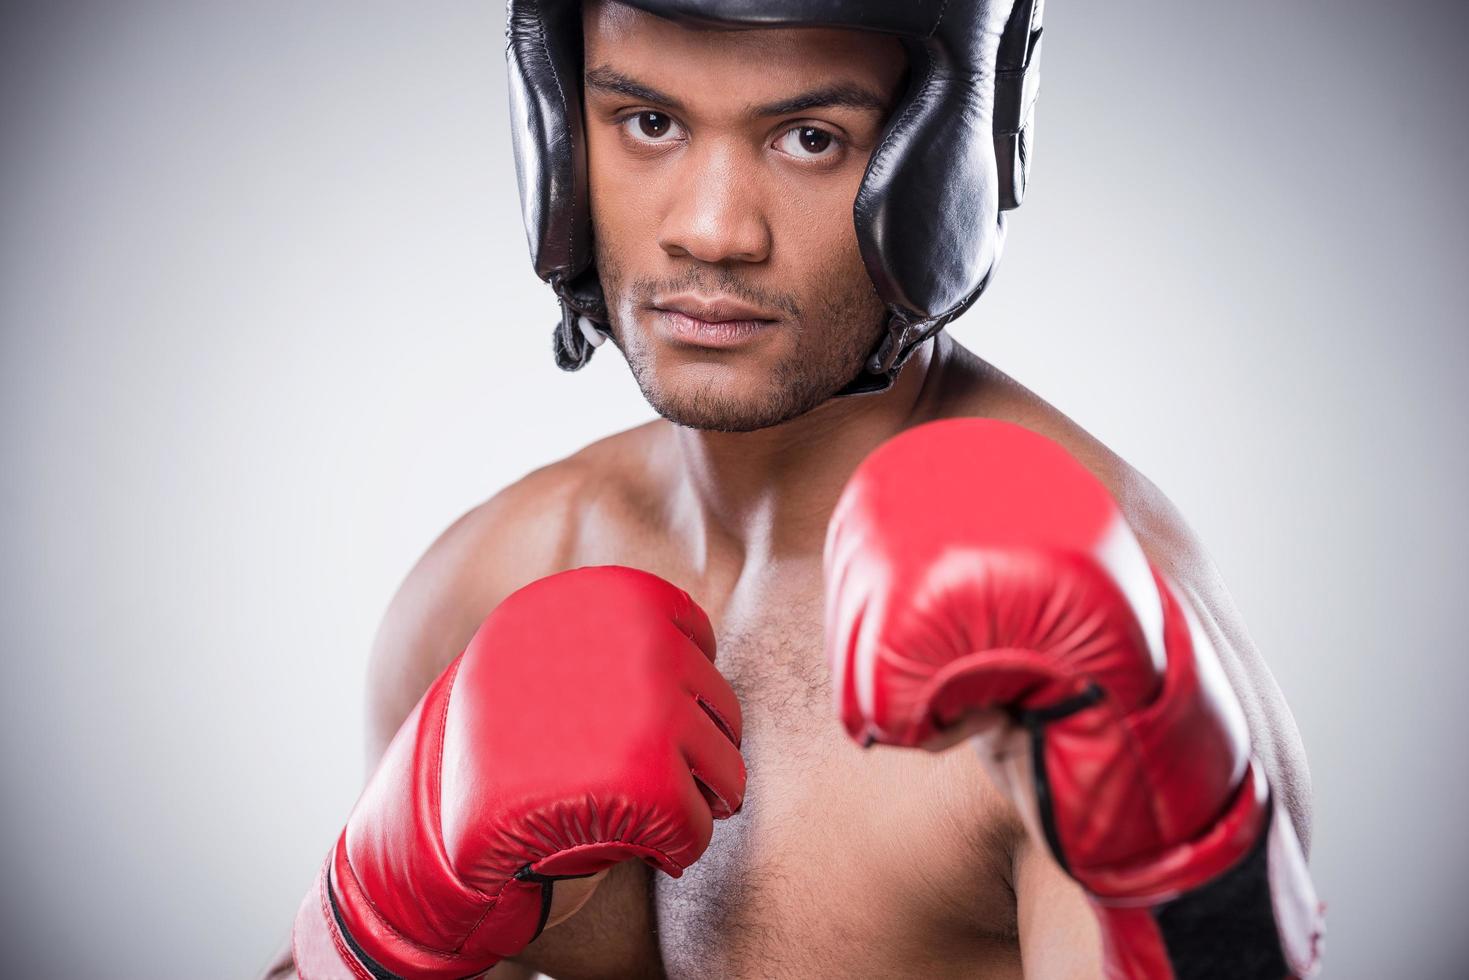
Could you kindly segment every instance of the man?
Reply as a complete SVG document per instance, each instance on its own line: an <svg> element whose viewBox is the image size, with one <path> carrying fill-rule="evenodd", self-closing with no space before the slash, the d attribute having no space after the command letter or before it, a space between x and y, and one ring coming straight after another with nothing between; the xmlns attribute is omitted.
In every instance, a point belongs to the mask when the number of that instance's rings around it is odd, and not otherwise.
<svg viewBox="0 0 1469 980"><path fill-rule="evenodd" d="M556 286L567 314L556 336L562 366L577 368L607 334L660 417L529 475L465 515L434 543L397 594L378 635L370 676L370 765L376 774L298 918L295 956L302 976L525 976L575 977L1136 976L1187 975L1179 950L1193 941L1163 919L1157 894L1180 899L1226 878L1223 866L1132 893L1115 867L1096 869L1083 840L1135 827L1110 826L1105 792L1068 789L1066 774L1029 767L1066 750L1063 726L1145 674L1151 703L1177 704L1174 663L1197 664L1201 694L1177 711L1188 734L1189 763L1207 770L1217 755L1218 785L1186 778L1187 790L1127 785L1156 812L1247 813L1228 866L1310 834L1308 778L1299 736L1220 579L1181 517L1152 483L1040 398L937 331L974 301L998 258L1003 226L994 207L1015 205L1023 188L1039 12L1027 3L915 3L899 15L873 4L873 30L661 16L613 0L588 1L580 12L580 103L567 95L556 32L577 32L564 3L512 4L512 59L527 223L539 272ZM872 637L910 630L900 654L913 667L912 622L939 601L977 622L999 619L989 599L890 592L907 563L931 578L933 555L913 556L923 523L907 523L888 497L924 510L940 536L1029 534L1025 546L1075 523L1058 515L1114 507L1131 532L1109 552L1156 571L1166 619L1150 641L1108 647L1109 667L1064 690L1055 662L1026 654L1023 683L964 675L963 683L905 689ZM1203 901L1205 932L1263 901L1279 920L1310 891L1235 891L1234 910ZM1005 495L1022 479L1045 479L1034 528L1010 514L996 528L972 529L969 513L1027 505ZM971 175L966 130L995 116L996 147L1011 147ZM946 55L973 41L976 64L916 63L922 44L951 32ZM920 213L892 205L929 153L928 208ZM1306 923L1307 955L1269 951L1282 976L1314 961L1315 923ZM892 238L936 227L972 230L921 250ZM1014 77L994 77L995 43L1020 39ZM521 802L552 798L557 818L526 823ZM1160 853L1192 837L1158 831L1138 854ZM904 475L939 458L931 496ZM583 179L590 215L577 217L567 182ZM1000 140L1006 83L1022 99ZM585 173L557 154L585 139ZM929 18L903 37L876 21ZM661 3L661 14L740 4ZM476 849L524 848L505 860L486 861ZM594 786L606 772L639 785ZM1121 663L1112 647L1134 645L1140 655ZM937 655L925 678L959 661ZM1209 680L1216 656L1229 681ZM579 719L597 716L587 743Z"/></svg>

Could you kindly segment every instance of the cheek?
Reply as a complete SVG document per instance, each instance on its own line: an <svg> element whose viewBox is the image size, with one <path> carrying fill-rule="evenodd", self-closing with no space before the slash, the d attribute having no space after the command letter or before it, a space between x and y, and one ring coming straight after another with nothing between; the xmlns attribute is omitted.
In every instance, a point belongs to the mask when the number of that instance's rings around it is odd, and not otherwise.
<svg viewBox="0 0 1469 980"><path fill-rule="evenodd" d="M860 171L848 181L815 182L802 192L779 195L780 205L776 241L785 245L782 251L794 262L813 272L829 270L830 274L852 274L852 269L866 279L857 242L852 206L861 177Z"/></svg>
<svg viewBox="0 0 1469 980"><path fill-rule="evenodd" d="M639 235L647 237L655 225L656 206L650 195L650 181L625 157L615 133L603 126L594 126L588 134L588 181L592 223L602 247L624 252Z"/></svg>

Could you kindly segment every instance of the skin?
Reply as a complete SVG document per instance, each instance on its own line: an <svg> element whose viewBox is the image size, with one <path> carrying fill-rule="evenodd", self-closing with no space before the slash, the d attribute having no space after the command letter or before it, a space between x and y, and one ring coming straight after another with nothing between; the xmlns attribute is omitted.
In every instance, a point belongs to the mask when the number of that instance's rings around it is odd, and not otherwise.
<svg viewBox="0 0 1469 980"><path fill-rule="evenodd" d="M586 113L594 229L616 342L659 420L601 440L524 478L462 516L433 543L395 596L374 644L370 680L368 770L423 692L504 596L542 576L587 564L626 564L649 570L687 589L709 614L719 642L718 665L742 701L748 785L744 810L718 825L708 852L677 881L626 862L594 879L558 883L549 928L519 956L490 970L490 977L552 977L987 976L1075 977L1100 974L1100 936L1082 893L1056 866L1002 790L1011 772L1026 772L1024 744L987 717L926 752L852 745L835 721L821 641L821 552L827 520L847 476L873 447L906 428L941 417L970 416L1010 420L1058 441L1109 487L1151 561L1170 575L1200 615L1244 707L1263 767L1307 844L1309 784L1302 745L1289 711L1207 554L1174 507L1153 484L1051 405L943 335L923 347L885 394L832 400L880 335L883 312L858 255L850 208L865 165L905 76L902 48L882 36L831 30L693 30L608 2L586 9ZM720 350L677 341L654 306L670 295L729 296L771 313L776 322L746 344ZM754 116L749 108L835 88L848 103ZM287 954L266 975L292 976Z"/></svg>
<svg viewBox="0 0 1469 980"><path fill-rule="evenodd" d="M628 7L592 3L585 12L587 46L585 100L591 198L598 270L609 302L614 337L647 401L663 418L697 430L752 432L805 415L853 377L881 334L886 308L862 269L854 232L828 218L850 213L865 167L906 71L906 58L896 38L835 30L691 31ZM736 352L669 342L654 304L686 294L733 297L776 319L776 328ZM754 112L803 94L841 89L849 104L828 104L802 112Z"/></svg>

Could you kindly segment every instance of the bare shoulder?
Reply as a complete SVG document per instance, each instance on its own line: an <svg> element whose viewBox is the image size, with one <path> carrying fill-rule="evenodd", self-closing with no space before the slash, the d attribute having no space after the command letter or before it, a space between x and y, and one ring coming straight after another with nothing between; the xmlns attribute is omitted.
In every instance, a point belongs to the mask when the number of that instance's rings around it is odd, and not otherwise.
<svg viewBox="0 0 1469 980"><path fill-rule="evenodd" d="M534 580L579 565L580 542L589 510L619 487L617 460L627 459L626 445L646 436L638 428L597 441L572 455L531 472L456 518L429 546L408 573L387 607L374 641L368 674L368 766L373 767L389 740L433 679L463 650L486 615L506 596Z"/></svg>
<svg viewBox="0 0 1469 980"><path fill-rule="evenodd" d="M1109 488L1151 562L1183 589L1210 634L1226 672L1244 708L1257 750L1272 784L1292 816L1303 845L1310 846L1310 779L1299 731L1277 683L1251 637L1215 563L1178 508L1150 479L1055 407L1002 372L968 352L958 348L950 369L953 394L945 399L943 414L998 418L1018 424L1058 442Z"/></svg>

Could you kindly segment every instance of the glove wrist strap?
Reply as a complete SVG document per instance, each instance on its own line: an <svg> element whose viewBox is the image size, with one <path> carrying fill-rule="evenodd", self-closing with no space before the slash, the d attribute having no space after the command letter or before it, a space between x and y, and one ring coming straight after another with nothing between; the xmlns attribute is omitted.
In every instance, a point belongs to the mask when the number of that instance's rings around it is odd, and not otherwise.
<svg viewBox="0 0 1469 980"><path fill-rule="evenodd" d="M1140 980L1186 980L1219 977L1267 980L1311 976L1318 969L1324 928L1322 912L1306 869L1304 857L1288 815L1272 804L1265 809L1266 829L1238 862L1214 878L1162 901L1144 906L1126 900L1091 896L1103 929L1107 976Z"/></svg>

